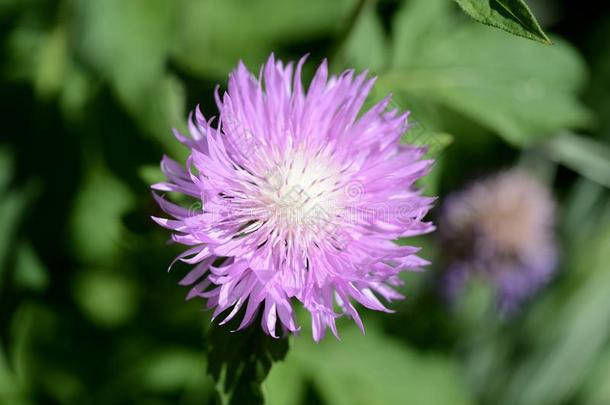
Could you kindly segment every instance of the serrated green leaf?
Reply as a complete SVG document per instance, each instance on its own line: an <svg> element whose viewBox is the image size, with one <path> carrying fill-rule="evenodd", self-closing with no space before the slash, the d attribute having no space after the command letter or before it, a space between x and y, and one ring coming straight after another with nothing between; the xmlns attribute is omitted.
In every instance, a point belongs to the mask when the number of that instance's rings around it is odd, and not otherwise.
<svg viewBox="0 0 610 405"><path fill-rule="evenodd" d="M455 0L466 14L467 14L475 20L483 24L498 28L515 35L520 36L547 44L551 44L551 42L540 26L535 17L527 5L523 0Z"/></svg>

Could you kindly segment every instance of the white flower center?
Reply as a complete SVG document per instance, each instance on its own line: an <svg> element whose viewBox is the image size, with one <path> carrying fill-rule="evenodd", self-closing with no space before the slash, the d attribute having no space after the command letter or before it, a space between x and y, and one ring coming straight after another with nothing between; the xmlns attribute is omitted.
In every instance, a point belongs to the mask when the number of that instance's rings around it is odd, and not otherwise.
<svg viewBox="0 0 610 405"><path fill-rule="evenodd" d="M339 182L339 171L328 161L318 156L313 158L301 153L295 153L281 164L276 166L268 175L264 184L261 188L261 199L269 215L269 219L275 222L276 226L285 232L293 233L314 238L333 231L333 227L337 226L337 217L341 214L342 198Z"/></svg>

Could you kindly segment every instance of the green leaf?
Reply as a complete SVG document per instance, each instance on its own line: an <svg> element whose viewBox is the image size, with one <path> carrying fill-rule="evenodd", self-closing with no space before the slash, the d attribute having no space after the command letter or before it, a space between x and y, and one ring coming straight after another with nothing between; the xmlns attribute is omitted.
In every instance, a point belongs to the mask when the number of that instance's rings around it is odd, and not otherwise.
<svg viewBox="0 0 610 405"><path fill-rule="evenodd" d="M523 0L455 0L465 13L480 23L501 29L512 34L548 44L552 43L543 31L533 14Z"/></svg>
<svg viewBox="0 0 610 405"><path fill-rule="evenodd" d="M552 135L565 128L582 127L590 123L590 113L578 99L578 92L587 77L584 63L575 51L566 43L560 40L550 47L530 41L521 41L501 31L489 30L475 23L455 18L445 0L412 0L396 14L394 22L395 32L391 70L380 76L379 84L385 88L399 90L408 98L420 99L452 110L487 128L496 132L508 141L518 146L528 145L542 137Z"/></svg>
<svg viewBox="0 0 610 405"><path fill-rule="evenodd" d="M263 333L256 319L253 326L237 332L230 332L240 324L235 319L223 326L213 325L208 332L206 339L206 346L208 362L208 372L215 381L218 397L221 404L263 404L265 400L261 385L267 376L274 362L282 360L288 351L288 342L286 338L275 339Z"/></svg>
<svg viewBox="0 0 610 405"><path fill-rule="evenodd" d="M555 162L562 164L577 172L588 179L606 187L610 188L610 147L600 142L590 138L569 133L564 133L550 139L545 146L547 151Z"/></svg>

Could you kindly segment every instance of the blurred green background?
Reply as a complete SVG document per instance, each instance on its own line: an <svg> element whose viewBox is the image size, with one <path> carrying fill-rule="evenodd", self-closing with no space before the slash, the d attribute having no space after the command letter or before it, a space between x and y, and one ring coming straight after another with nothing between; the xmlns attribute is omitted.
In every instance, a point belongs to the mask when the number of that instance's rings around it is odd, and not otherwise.
<svg viewBox="0 0 610 405"><path fill-rule="evenodd" d="M241 58L255 72L272 51L286 61L311 53L305 76L326 56L335 74L348 67L367 69L380 77L373 98L393 92L396 105L412 111L414 142L430 144L438 161L424 185L427 194L443 197L478 177L520 163L547 182L559 202L558 229L562 262L556 278L513 319L500 320L491 308L489 290L475 285L452 312L436 294L440 266L405 276L407 300L393 306L397 314L364 314L367 333L364 337L348 322L341 322L342 342L330 337L314 345L307 330L292 339L286 359L275 364L261 390L269 404L572 404L601 405L610 403L610 127L610 15L608 7L580 1L533 0L528 3L554 44L545 45L472 22L451 0L367 1L337 0L0 0L0 381L0 404L197 404L215 402L214 381L206 374L206 334L210 316L199 301L184 302L185 290L176 284L188 267L179 265L168 273L165 269L180 247L165 245L169 235L148 218L158 213L148 186L162 177L158 165L163 152L182 160L187 153L171 135L171 127L185 129L187 113L199 103L207 116L214 115L213 90ZM442 255L434 235L416 240L435 264Z"/></svg>

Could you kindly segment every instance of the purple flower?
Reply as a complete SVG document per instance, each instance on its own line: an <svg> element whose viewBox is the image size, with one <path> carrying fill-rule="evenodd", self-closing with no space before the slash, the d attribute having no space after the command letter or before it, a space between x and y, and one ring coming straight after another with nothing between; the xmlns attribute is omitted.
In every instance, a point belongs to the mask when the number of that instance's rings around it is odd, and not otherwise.
<svg viewBox="0 0 610 405"><path fill-rule="evenodd" d="M191 209L180 207L155 194L160 207L173 219L153 218L158 224L173 230L172 240L191 247L176 259L195 266L182 281L181 285L193 285L187 298L203 297L214 311L213 318L223 314L223 325L245 308L239 330L252 323L262 306L262 329L275 338L278 321L285 331L296 332L298 328L291 303L298 300L311 313L313 336L316 342L323 337L328 326L337 337L335 320L342 315L350 316L363 331L363 325L354 304L358 303L370 309L390 312L379 298L389 301L402 298L392 287L400 285L399 273L406 269L416 269L428 262L416 256L417 247L395 245L394 239L430 232L434 226L422 220L434 199L421 196L413 187L414 182L428 171L431 161L421 159L426 149L398 144L407 127L407 114L387 109L389 97L360 115L360 110L374 83L365 72L356 76L352 69L338 76L328 77L326 60L318 69L306 92L301 83L302 58L296 66L276 61L272 55L255 78L242 63L229 76L228 91L221 96L216 90L219 119L215 126L198 111L189 119L190 139L175 131L177 139L191 150L185 168L164 156L161 166L169 181L151 186L155 190L185 194L196 201Z"/></svg>
<svg viewBox="0 0 610 405"><path fill-rule="evenodd" d="M555 204L548 188L531 175L519 169L512 169L475 183L465 190L449 196L445 201L439 225L443 242L443 251L449 262L444 281L444 290L451 302L455 302L470 279L479 277L489 281L494 287L499 312L504 315L512 315L524 301L548 282L557 265L557 253L554 229Z"/></svg>

